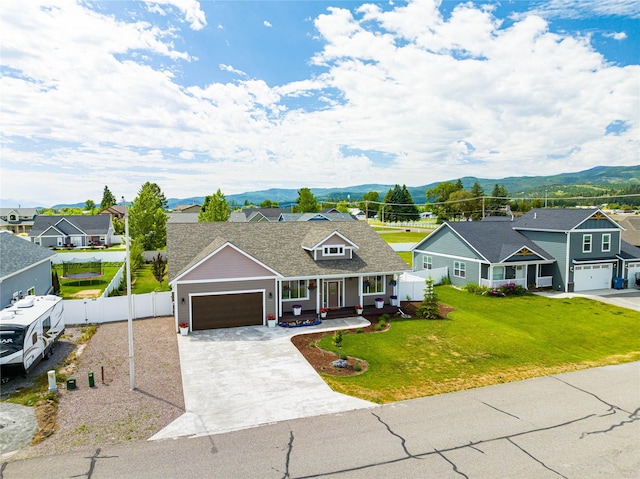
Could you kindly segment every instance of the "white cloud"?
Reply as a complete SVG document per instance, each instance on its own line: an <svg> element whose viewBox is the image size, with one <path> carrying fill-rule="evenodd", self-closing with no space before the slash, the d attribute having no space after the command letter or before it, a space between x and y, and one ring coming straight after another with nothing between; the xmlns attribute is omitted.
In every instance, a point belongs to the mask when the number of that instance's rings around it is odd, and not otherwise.
<svg viewBox="0 0 640 479"><path fill-rule="evenodd" d="M608 38L612 38L619 41L624 40L627 38L627 34L624 32L612 32L608 33L603 33L603 36Z"/></svg>
<svg viewBox="0 0 640 479"><path fill-rule="evenodd" d="M493 178L578 171L597 165L637 164L640 101L637 86L640 66L611 66L590 44L588 38L550 32L548 23L539 15L527 15L505 29L491 10L462 3L444 20L435 1L412 2L389 11L367 4L355 12L333 7L315 20L320 48L311 60L315 75L275 87L228 64L212 60L220 69L238 76L232 83L181 84L183 64L197 64L176 30L101 14L80 3L52 1L48 4L5 2L0 19L3 75L0 79L2 93L2 196L38 200L45 194L48 204L100 198L105 184L118 196L133 198L144 181L156 181L170 198L207 195L219 187L227 194L272 187L330 186L369 183L402 183L417 185L468 175ZM605 134L611 122L623 122L626 129L615 135ZM194 28L189 16L191 2L181 11ZM162 5L164 12L178 3L153 2Z"/></svg>
<svg viewBox="0 0 640 479"><path fill-rule="evenodd" d="M548 0L536 6L530 10L530 14L540 15L546 18L582 18L596 16L627 16L633 18L640 18L640 5L637 1L629 0Z"/></svg>
<svg viewBox="0 0 640 479"><path fill-rule="evenodd" d="M152 7L159 5L167 5L175 7L184 15L186 21L189 22L190 26L193 30L200 30L207 25L206 17L200 6L200 3L196 0L155 0L152 2L146 2Z"/></svg>
<svg viewBox="0 0 640 479"><path fill-rule="evenodd" d="M264 20L266 21L263 21L263 25L266 27L271 28L272 26L272 24L268 21Z"/></svg>

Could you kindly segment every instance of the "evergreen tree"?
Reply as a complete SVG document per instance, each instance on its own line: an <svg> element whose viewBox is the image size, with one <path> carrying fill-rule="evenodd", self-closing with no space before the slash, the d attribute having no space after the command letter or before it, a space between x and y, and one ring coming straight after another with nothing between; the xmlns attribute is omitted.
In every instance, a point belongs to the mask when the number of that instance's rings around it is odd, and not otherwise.
<svg viewBox="0 0 640 479"><path fill-rule="evenodd" d="M129 208L130 237L134 240L140 240L144 250L148 250L161 249L166 246L166 222L168 217L163 210L163 206L167 201L156 183L146 182L141 188L138 195Z"/></svg>
<svg viewBox="0 0 640 479"><path fill-rule="evenodd" d="M114 196L109 189L108 186L105 186L103 192L103 196L100 204L100 208L103 210L112 206L116 205L116 200Z"/></svg>
<svg viewBox="0 0 640 479"><path fill-rule="evenodd" d="M296 212L300 213L309 212L318 212L320 208L316 197L314 196L309 188L301 188L298 192L298 197L296 201L297 205Z"/></svg>
<svg viewBox="0 0 640 479"><path fill-rule="evenodd" d="M482 218L483 208L483 200L482 198L485 194L483 189L480 185L476 179L473 185L470 192L473 199L469 202L471 213L471 218L474 220L478 220Z"/></svg>
<svg viewBox="0 0 640 479"><path fill-rule="evenodd" d="M404 183L401 190L402 205L400 208L400 212L399 219L403 221L415 221L419 219L419 213L418 208L415 204L413 200L412 196Z"/></svg>
<svg viewBox="0 0 640 479"><path fill-rule="evenodd" d="M400 206L403 200L402 189L397 183L392 189L389 189L383 201L383 203L380 207L379 218L385 222L393 222L398 221Z"/></svg>
<svg viewBox="0 0 640 479"><path fill-rule="evenodd" d="M432 278L426 278L425 283L424 298L422 303L418 307L416 311L416 315L421 318L428 319L441 319L438 303L438 298L434 289L434 282Z"/></svg>
<svg viewBox="0 0 640 479"><path fill-rule="evenodd" d="M58 270L53 270L52 273L52 288L53 292L55 295L59 295L61 291L61 288L59 278L57 271Z"/></svg>
<svg viewBox="0 0 640 479"><path fill-rule="evenodd" d="M163 258L160 252L153 258L152 265L152 271L155 279L161 284L164 279L166 272L167 266L167 262Z"/></svg>
<svg viewBox="0 0 640 479"><path fill-rule="evenodd" d="M204 204L201 206L198 218L198 222L223 222L229 219L231 210L224 195L219 188L215 194L205 197Z"/></svg>

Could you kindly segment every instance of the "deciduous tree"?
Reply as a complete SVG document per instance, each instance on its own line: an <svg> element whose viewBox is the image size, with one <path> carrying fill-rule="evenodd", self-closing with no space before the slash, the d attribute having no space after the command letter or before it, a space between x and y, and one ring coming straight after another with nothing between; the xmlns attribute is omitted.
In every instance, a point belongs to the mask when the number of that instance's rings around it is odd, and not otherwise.
<svg viewBox="0 0 640 479"><path fill-rule="evenodd" d="M166 200L158 185L154 183L146 182L141 188L137 196L129 208L130 235L132 239L140 241L144 250L151 250L164 248L166 244L166 224L168 216L163 210Z"/></svg>
<svg viewBox="0 0 640 479"><path fill-rule="evenodd" d="M219 188L214 195L206 196L203 204L200 209L198 220L200 222L223 222L229 219L231 210L224 195Z"/></svg>

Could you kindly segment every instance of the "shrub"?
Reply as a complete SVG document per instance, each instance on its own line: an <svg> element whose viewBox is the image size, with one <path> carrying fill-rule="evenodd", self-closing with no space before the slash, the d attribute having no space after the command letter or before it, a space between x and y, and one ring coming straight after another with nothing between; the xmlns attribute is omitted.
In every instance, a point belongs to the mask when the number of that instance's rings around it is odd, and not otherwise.
<svg viewBox="0 0 640 479"><path fill-rule="evenodd" d="M376 330L374 331L380 331L382 330L382 326L379 322L378 325L377 323L374 329Z"/></svg>
<svg viewBox="0 0 640 479"><path fill-rule="evenodd" d="M333 335L333 341L334 345L338 348L342 348L343 334L341 330L336 330Z"/></svg>
<svg viewBox="0 0 640 479"><path fill-rule="evenodd" d="M348 358L347 354L343 351L342 351L339 356L340 359L342 360L346 360Z"/></svg>
<svg viewBox="0 0 640 479"><path fill-rule="evenodd" d="M378 326L379 324L381 328L384 328L386 326L387 322L386 323L385 319L380 318L378 322Z"/></svg>
<svg viewBox="0 0 640 479"><path fill-rule="evenodd" d="M439 310L438 299L437 295L434 290L434 281L430 278L425 280L426 285L424 292L424 299L420 305L416 310L416 313L418 317L426 319L440 319L441 317Z"/></svg>
<svg viewBox="0 0 640 479"><path fill-rule="evenodd" d="M362 367L360 363L358 362L357 361L354 367L355 371L359 371L358 372L362 370Z"/></svg>
<svg viewBox="0 0 640 479"><path fill-rule="evenodd" d="M363 333L363 328L357 328L356 331L356 333Z"/></svg>
<svg viewBox="0 0 640 479"><path fill-rule="evenodd" d="M389 321L390 317L391 317L390 314L386 313L382 314L379 319L383 321Z"/></svg>

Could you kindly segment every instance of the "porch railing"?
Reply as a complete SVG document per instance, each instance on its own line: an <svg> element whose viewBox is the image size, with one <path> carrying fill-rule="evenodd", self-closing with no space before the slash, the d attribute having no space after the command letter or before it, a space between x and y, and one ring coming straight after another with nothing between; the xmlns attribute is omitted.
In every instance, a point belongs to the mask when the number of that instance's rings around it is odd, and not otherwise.
<svg viewBox="0 0 640 479"><path fill-rule="evenodd" d="M489 288L495 288L509 284L514 284L526 288L526 281L523 277L519 279L513 279L495 280L481 279L481 286L485 286Z"/></svg>

